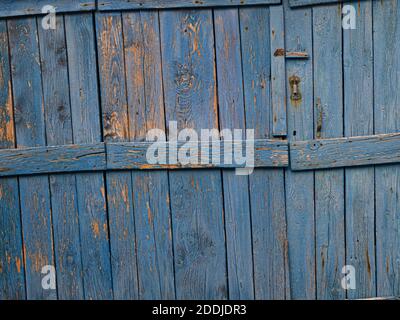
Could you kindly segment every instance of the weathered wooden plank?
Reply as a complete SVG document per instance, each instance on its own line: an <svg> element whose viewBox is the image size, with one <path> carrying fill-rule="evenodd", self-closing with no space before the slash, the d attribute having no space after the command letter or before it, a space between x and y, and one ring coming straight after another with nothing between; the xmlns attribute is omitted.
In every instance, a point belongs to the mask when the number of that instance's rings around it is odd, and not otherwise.
<svg viewBox="0 0 400 320"><path fill-rule="evenodd" d="M25 271L22 247L22 238L21 221L19 199L19 187L17 178L10 178L6 179L0 179L0 289L0 300L17 300L26 298L25 289ZM0 149L11 148L15 147L14 121L13 102L10 67L8 37L6 20L0 21Z"/></svg>
<svg viewBox="0 0 400 320"><path fill-rule="evenodd" d="M354 168L344 170L346 185L345 191L346 199L345 205L346 209L346 264L355 266L357 290L348 290L348 299L372 297L376 296L375 265L375 241L374 208L375 204L374 197L374 167ZM373 51L372 18L372 5L370 1L358 2L357 28L353 30L345 30L343 39L344 75L344 103L345 136L373 135Z"/></svg>
<svg viewBox="0 0 400 320"><path fill-rule="evenodd" d="M26 147L37 147L45 145L45 123L43 111L43 100L37 25L36 18L23 18L8 21L13 89L17 147L21 148ZM57 290L47 289L42 288L42 267L49 265L54 266L54 260L49 181L47 175L38 177L28 177L20 178L20 193L21 211L23 231L27 297L29 299L57 299Z"/></svg>
<svg viewBox="0 0 400 320"><path fill-rule="evenodd" d="M143 299L175 299L174 262L168 172L145 172L133 171L132 176L134 192L135 221L137 229L138 257L139 297ZM123 14L125 42L125 57L127 69L128 89L128 103L130 119L130 141L143 141L148 130L157 128L165 131L165 119L160 38L159 16L157 11L142 11Z"/></svg>
<svg viewBox="0 0 400 320"><path fill-rule="evenodd" d="M237 162L233 157L232 163L224 162L232 153L232 149L240 149L245 155L247 145L254 145L254 167L288 167L288 143L283 140L264 140L243 140L219 142L201 142L197 141L191 142L163 142L158 144L159 152L157 157L164 157L165 161L153 163L149 160L147 154L154 142L134 142L78 144L73 144L30 148L8 149L0 150L0 177L73 172L104 171L136 169L141 170L198 168L246 168L246 163ZM190 155L191 163L180 162L179 157L177 162L169 162L169 152L174 150L176 144L180 150L183 145L198 150ZM202 151L205 146L213 153L213 157L219 159L219 163L214 163L210 155L209 164L201 163L202 157ZM55 140L56 136L48 140Z"/></svg>
<svg viewBox="0 0 400 320"><path fill-rule="evenodd" d="M287 245L284 188L284 170L271 170L257 168L249 178L252 231L253 259L254 263L254 286L256 299L284 299L290 296L288 281ZM283 35L283 24L275 25L272 21L272 14L277 14L275 8L243 8L239 10L240 18L245 107L246 125L248 129L253 128L256 140L271 137L272 127L271 123L272 115L270 83L269 79L270 75L271 51L270 38L271 28L277 33ZM278 9L282 12L282 7Z"/></svg>
<svg viewBox="0 0 400 320"><path fill-rule="evenodd" d="M17 1L13 0L2 0L0 10L0 17L4 17L21 16L29 15L42 14L42 7L49 5L55 7L57 13L65 12L82 11L94 10L96 7L96 2L93 0L54 0L49 2L48 0L21 0Z"/></svg>
<svg viewBox="0 0 400 320"><path fill-rule="evenodd" d="M0 150L0 176L31 175L47 173L78 172L81 171L89 171L106 170L106 164L105 147L103 143L95 144L65 145L56 146L43 147Z"/></svg>
<svg viewBox="0 0 400 320"><path fill-rule="evenodd" d="M25 159L27 168L36 163L38 168L42 168L42 163L46 164L48 170L54 172L55 167L63 173L65 167L69 167L70 163L86 162L85 157L87 151L94 152L103 152L103 156L92 156L100 160L100 164L105 165L105 152L104 146L84 146L84 153L81 146L77 146L76 152L70 145L64 149L63 145L69 145L73 144L72 124L69 89L66 42L63 16L57 16L56 30L45 30L39 27L39 42L40 46L45 120L46 118L46 137L47 145L62 147L54 148L48 153L48 148L44 148L35 155L39 161ZM84 299L82 272L82 262L80 246L79 217L75 176L71 174L50 176L50 184L53 226L57 272L58 298L62 300L79 299ZM92 170L92 164L96 165L96 161L92 163L80 164L70 170L83 169L86 165L86 170Z"/></svg>
<svg viewBox="0 0 400 320"><path fill-rule="evenodd" d="M124 49L123 45L121 13L101 13L96 15L96 25L98 52L98 57L103 126L103 137L106 142L128 141L129 136L128 113L125 80ZM134 216L132 200L132 180L130 172L106 173L108 212L110 231L110 238L112 262L114 298L119 299L138 299L138 287L136 257L136 246Z"/></svg>
<svg viewBox="0 0 400 320"><path fill-rule="evenodd" d="M293 7L309 6L314 5L324 4L335 3L339 4L343 2L348 2L353 0L290 0L290 6ZM362 1L366 1L364 0L359 0Z"/></svg>
<svg viewBox="0 0 400 320"><path fill-rule="evenodd" d="M217 299L228 298L223 204L222 199L221 176L219 172L206 170L202 172L191 170L179 172L170 172L170 183L172 218L175 261L176 295L178 299ZM217 102L212 14L211 10L160 11L164 88L168 129L171 133L170 121L176 121L179 129L189 127L198 129L205 128L209 129L218 128Z"/></svg>
<svg viewBox="0 0 400 320"><path fill-rule="evenodd" d="M374 1L373 6L374 36L374 96L375 134L399 132L400 128L398 121L400 102L400 94L397 86L394 82L400 71L400 7L398 1ZM400 296L400 208L399 195L400 185L400 165L393 166L380 166L375 168L376 216L377 292L377 296Z"/></svg>
<svg viewBox="0 0 400 320"><path fill-rule="evenodd" d="M69 15L65 17L65 28L66 32L70 86L71 109L74 143L97 143L101 141L100 111L97 83L95 36L92 14L84 14ZM84 289L85 299L109 299L113 298L109 238L106 204L106 193L103 173L85 173L76 176L77 184L78 204Z"/></svg>
<svg viewBox="0 0 400 320"><path fill-rule="evenodd" d="M205 0L201 1L195 0L126 0L120 0L106 1L102 0L98 2L98 6L99 10L115 10L138 9L157 9L180 8L191 8L223 6L232 6L255 5L262 5L277 4L281 3L281 0Z"/></svg>
<svg viewBox="0 0 400 320"><path fill-rule="evenodd" d="M295 299L315 299L316 295L315 274L315 249L314 186L314 174L310 172L302 173L286 171L286 206L288 231L291 297ZM295 141L313 138L313 65L312 60L298 60L292 59L286 61L287 77L298 76L301 81L299 87L302 96L302 100L291 100L291 95L289 85L287 85L287 98L289 139ZM299 51L312 52L312 14L311 9L305 9L293 10L289 8L288 0L284 0L286 47L287 51Z"/></svg>
<svg viewBox="0 0 400 320"><path fill-rule="evenodd" d="M293 51L291 52L286 52L285 55L286 59L308 59L309 57L308 53L307 52L299 51ZM274 55L278 55L279 57L280 52L275 51Z"/></svg>
<svg viewBox="0 0 400 320"><path fill-rule="evenodd" d="M253 261L252 252L251 226L248 176L236 176L237 172L225 169L222 173L223 183L223 194L224 204L228 270L229 299L254 299ZM215 38L219 109L219 121L221 129L243 129L242 140L246 137L245 129L246 125L245 121L243 79L241 47L239 24L239 11L235 8L227 9L214 9Z"/></svg>
<svg viewBox="0 0 400 320"><path fill-rule="evenodd" d="M66 12L83 11L94 10L96 7L96 2L93 0L54 0L50 1L46 0L17 0L19 1L11 0L1 0L0 5L0 17L22 16L27 15L31 15L42 14L42 8L47 5L55 6L56 13Z"/></svg>
<svg viewBox="0 0 400 320"><path fill-rule="evenodd" d="M106 145L107 151L107 170L134 169L146 170L163 169L204 168L244 168L247 163L238 163L233 158L231 164L223 161L226 159L225 154L232 155L232 149L241 149L245 153L246 144L254 144L254 167L287 167L288 163L288 146L286 141L268 140L238 140L240 141L209 142L201 142L197 141L187 142L161 142L157 144L159 150L157 155L160 159L165 158L165 161L159 161L159 163L149 163L147 156L147 152L154 142L109 143ZM177 144L178 150L184 145L194 150L189 157L191 163L180 162L178 157L177 162L170 162L169 154L172 153ZM201 164L202 155L201 150L206 146L211 151L213 151L213 158L220 159L218 164L215 162L213 163L210 155L209 164Z"/></svg>
<svg viewBox="0 0 400 320"><path fill-rule="evenodd" d="M285 48L284 19L282 6L271 6L270 9L270 53L271 92L272 122L272 136L287 136L287 111L286 88L286 68L285 59L287 56ZM258 40L262 43L266 41L263 38Z"/></svg>
<svg viewBox="0 0 400 320"><path fill-rule="evenodd" d="M384 134L343 138L311 140L291 143L290 149L291 163L292 170L304 170L330 168L360 166L379 164L387 164L400 162L400 134L395 133L393 134Z"/></svg>
<svg viewBox="0 0 400 320"><path fill-rule="evenodd" d="M342 53L341 6L331 5L313 8L314 84L314 136L320 138L343 137L343 96ZM346 293L340 284L344 275L340 272L345 264L345 240L344 183L344 170L337 170L315 171L315 212L316 234L316 269L317 299L327 300L336 299L345 299Z"/></svg>
<svg viewBox="0 0 400 320"><path fill-rule="evenodd" d="M0 182L0 244L0 283L1 287L0 292L0 300L20 300L25 299L25 287L24 264L22 248L22 235L20 217L20 212L18 188L18 181L16 178L0 179Z"/></svg>

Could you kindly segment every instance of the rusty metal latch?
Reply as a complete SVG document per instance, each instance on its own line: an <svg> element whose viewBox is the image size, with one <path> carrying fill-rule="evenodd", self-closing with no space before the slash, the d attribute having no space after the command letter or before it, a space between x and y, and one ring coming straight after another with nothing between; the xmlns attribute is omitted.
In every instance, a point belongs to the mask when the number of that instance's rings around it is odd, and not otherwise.
<svg viewBox="0 0 400 320"><path fill-rule="evenodd" d="M301 81L301 80L299 77L294 75L289 78L289 82L291 91L291 97L290 97L292 101L298 101L302 99L302 94L301 96L300 89L299 85Z"/></svg>

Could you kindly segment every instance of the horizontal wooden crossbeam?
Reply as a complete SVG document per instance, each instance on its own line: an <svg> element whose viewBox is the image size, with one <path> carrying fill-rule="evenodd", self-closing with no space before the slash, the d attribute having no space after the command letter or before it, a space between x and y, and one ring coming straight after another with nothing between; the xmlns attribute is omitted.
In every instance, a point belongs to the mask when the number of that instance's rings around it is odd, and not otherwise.
<svg viewBox="0 0 400 320"><path fill-rule="evenodd" d="M156 151L151 151L158 161L150 161L148 156L149 148L155 144L148 142L104 143L13 149L6 149L0 150L0 177L11 176L93 171L126 170L201 169L210 168L223 169L244 168L248 166L249 162L235 160L234 151L244 157L249 154L245 147L250 141L230 142L221 142L212 144L199 142L183 143L165 142L157 144ZM254 162L252 166L256 168L284 168L289 166L289 153L290 155L290 169L296 171L312 170L396 163L400 163L400 133L367 136L301 141L289 143L285 140L255 140L251 142L254 146ZM184 144L186 152L182 153ZM184 162L180 156L184 154Z"/></svg>
<svg viewBox="0 0 400 320"><path fill-rule="evenodd" d="M400 133L393 134L386 134L367 136L332 139L315 140L290 143L290 161L291 169L296 171L301 170L323 169L330 168L347 167L396 163L400 162Z"/></svg>
<svg viewBox="0 0 400 320"><path fill-rule="evenodd" d="M4 17L8 17L43 14L42 8L47 5L55 7L57 13L100 10L101 11L126 10L151 9L189 8L216 7L254 5L261 5L280 4L282 0L98 0L100 1L92 0L30 0L0 0L0 18Z"/></svg>
<svg viewBox="0 0 400 320"><path fill-rule="evenodd" d="M98 10L116 10L139 9L158 9L181 8L217 7L226 6L260 5L280 4L282 0L98 0Z"/></svg>
<svg viewBox="0 0 400 320"><path fill-rule="evenodd" d="M95 171L122 170L132 169L139 170L177 169L194 168L198 169L207 168L246 168L246 163L235 163L234 156L231 164L226 164L223 157L226 151L233 152L228 150L223 142L214 146L217 156L220 160L218 164L213 164L211 154L209 157L210 161L207 165L201 163L201 151L204 144L199 142L191 143L192 147L197 147L198 153L192 155L191 160L197 159L196 164L190 163L181 163L178 156L176 164L169 161L153 164L148 161L147 154L148 148L154 143L148 142L134 142L130 143L105 143L28 148L24 149L6 149L0 150L0 177L24 175L49 174L57 173ZM286 141L274 140L254 140L254 167L288 167L288 145ZM159 150L165 150L168 160L173 142L165 142L164 147L160 145ZM181 150L183 143L177 144L177 150ZM242 140L241 145L245 146L247 142ZM247 151L242 147L244 157ZM209 150L212 151L213 145L209 145ZM231 150L235 150L234 143Z"/></svg>
<svg viewBox="0 0 400 320"><path fill-rule="evenodd" d="M352 0L289 0L290 6L293 7L297 7L314 5L323 4L328 4L337 3L348 2ZM364 1L366 0L361 0Z"/></svg>

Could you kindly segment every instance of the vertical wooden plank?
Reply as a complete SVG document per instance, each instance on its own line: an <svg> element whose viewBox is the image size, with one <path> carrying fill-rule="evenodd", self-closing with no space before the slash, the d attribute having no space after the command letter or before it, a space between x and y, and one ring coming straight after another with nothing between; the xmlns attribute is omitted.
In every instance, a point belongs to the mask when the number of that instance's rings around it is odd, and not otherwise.
<svg viewBox="0 0 400 320"><path fill-rule="evenodd" d="M154 172L147 172L133 171L132 176L134 195L135 221L136 226L137 252L139 287L139 298L144 299L175 299L174 274L174 266L168 173L164 171ZM123 22L127 81L129 124L131 141L141 141L145 139L147 131L155 128L165 130L165 120L161 55L159 25L159 16L157 11L123 13Z"/></svg>
<svg viewBox="0 0 400 320"><path fill-rule="evenodd" d="M400 101L400 94L396 83L400 68L400 7L398 1L383 1L374 3L373 8L374 30L374 66L375 128L375 134L398 132L400 128L398 120ZM375 170L376 176L375 186L376 198L376 232L377 296L400 296L400 204L399 200L400 184L400 165L392 166L377 166Z"/></svg>
<svg viewBox="0 0 400 320"><path fill-rule="evenodd" d="M7 178L5 179L0 179L0 289L0 300L10 300L25 299L25 274L22 247L22 238L21 221L19 201L19 187L17 178ZM14 119L12 89L10 69L8 37L7 25L6 20L0 20L0 149L11 148L15 148Z"/></svg>
<svg viewBox="0 0 400 320"><path fill-rule="evenodd" d="M284 170L256 169L249 178L252 228L254 272L255 299L282 299L289 298L287 248L284 176ZM255 131L255 139L261 139L270 138L272 129L271 124L272 107L271 100L271 55L270 35L283 38L283 10L281 6L267 8L244 8L239 10L240 14L241 37L242 41L242 55L246 121L246 127ZM277 17L281 17L282 21L276 22ZM284 75L279 75L285 81Z"/></svg>
<svg viewBox="0 0 400 320"><path fill-rule="evenodd" d="M83 299L83 285L81 277L82 270L80 245L79 222L75 175L50 175L50 182L51 198L57 273L58 299ZM56 22L56 30L45 30L39 27L39 41L41 56L41 64L46 132L47 146L73 144L69 90L65 33L63 16L59 16Z"/></svg>
<svg viewBox="0 0 400 320"><path fill-rule="evenodd" d="M289 252L291 295L293 299L315 299L316 295L315 278L315 245L314 192L314 172L294 172L286 170L286 201L288 230ZM286 62L287 72L287 77L296 76L301 78L300 89L303 98L298 101L291 100L291 95L289 85L287 90L288 104L288 125L289 131L288 138L294 141L313 139L313 84L312 49L312 9L308 8L295 10L290 10L288 0L284 0L286 47L287 51L304 51L310 53L310 60L291 59Z"/></svg>
<svg viewBox="0 0 400 320"><path fill-rule="evenodd" d="M226 256L224 230L224 216L221 198L222 193L220 172L213 170L170 172L171 200L177 297L179 299L218 299L227 298L226 265ZM217 103L213 29L212 24L212 12L208 10L180 10L160 12L163 67L163 75L165 90L166 116L167 121L177 121L179 129L185 128L206 129L218 128Z"/></svg>
<svg viewBox="0 0 400 320"><path fill-rule="evenodd" d="M248 176L238 176L234 170L223 170L223 184L226 234L228 271L229 299L254 299L251 227ZM245 139L245 118L243 92L242 63L238 9L218 9L214 10L215 38L219 107L220 125L221 129L243 129L243 134L242 138Z"/></svg>
<svg viewBox="0 0 400 320"><path fill-rule="evenodd" d="M287 136L287 111L286 88L286 66L284 20L284 15L282 6L270 6L270 24L271 28L270 33L271 35L270 39L271 67L271 83L272 115L272 136Z"/></svg>
<svg viewBox="0 0 400 320"><path fill-rule="evenodd" d="M83 14L65 15L65 24L68 53L71 107L73 130L74 143L92 143L101 141L100 110L98 93L97 80L95 37L92 14ZM109 299L113 298L109 240L104 177L102 173L84 173L76 176L77 184L78 203L83 273L85 299Z"/></svg>
<svg viewBox="0 0 400 320"><path fill-rule="evenodd" d="M128 115L125 82L125 73L122 24L121 13L96 14L96 24L98 51L98 58L100 78L101 98L104 134L104 142L120 142L129 140L129 134ZM134 216L132 200L132 181L130 172L114 172L106 174L108 208L112 262L114 298L119 299L138 299L138 292Z"/></svg>
<svg viewBox="0 0 400 320"><path fill-rule="evenodd" d="M36 18L11 19L8 23L10 39L13 92L15 107L15 119L17 148L44 146L46 144L41 75L37 23ZM50 265L54 266L54 261L49 182L48 176L20 177L20 193L25 259L27 299L57 299L57 290L45 290L42 286L42 276L41 271L44 266Z"/></svg>
<svg viewBox="0 0 400 320"><path fill-rule="evenodd" d="M341 5L316 6L313 10L313 46L314 68L314 129L316 138L331 138L343 136L343 90L342 55ZM338 299L346 299L346 291L341 287L342 269L345 264L345 244L344 181L344 169L315 171L315 208L316 230L316 260L317 298L325 300Z"/></svg>
<svg viewBox="0 0 400 320"><path fill-rule="evenodd" d="M346 189L346 264L355 266L357 290L348 290L348 297L352 299L372 297L376 295L375 262L374 188L374 167L345 169ZM357 27L353 30L344 30L343 48L344 58L344 100L345 136L356 136L373 134L373 55L372 32L372 1L358 2L357 11Z"/></svg>

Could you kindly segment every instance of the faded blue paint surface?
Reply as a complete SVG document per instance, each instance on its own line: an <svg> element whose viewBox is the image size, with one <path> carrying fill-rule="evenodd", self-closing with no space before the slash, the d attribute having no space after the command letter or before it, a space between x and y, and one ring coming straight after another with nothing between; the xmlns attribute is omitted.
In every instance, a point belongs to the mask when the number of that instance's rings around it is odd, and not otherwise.
<svg viewBox="0 0 400 320"><path fill-rule="evenodd" d="M341 4L330 0L253 0L245 8L238 2L204 1L205 8L191 1L169 1L169 11L161 1L140 1L148 10L136 10L139 1L114 1L110 4L99 2L97 13L94 2L60 1L56 30L44 30L37 15L40 2L20 1L14 7L10 1L0 0L0 31L0 176L18 175L0 178L0 299L337 299L400 295L399 142L399 96L396 80L400 71L400 7L397 1L350 1L359 11L356 30L342 30ZM259 168L249 177L239 176L227 165L214 168L176 170L163 166L146 167L146 131L156 128L169 131L169 121L178 121L178 128L213 129L254 129ZM55 265L57 283L56 290L43 290L41 269L46 265ZM341 286L344 264L355 266L357 288L346 292ZM299 77L300 100L291 99L293 88L289 82L291 76ZM307 57L292 57L300 52L307 53ZM72 14L66 11L93 11ZM291 6L305 6L294 10Z"/></svg>

